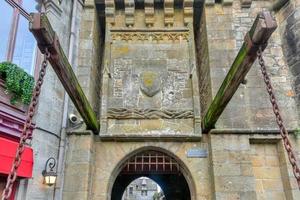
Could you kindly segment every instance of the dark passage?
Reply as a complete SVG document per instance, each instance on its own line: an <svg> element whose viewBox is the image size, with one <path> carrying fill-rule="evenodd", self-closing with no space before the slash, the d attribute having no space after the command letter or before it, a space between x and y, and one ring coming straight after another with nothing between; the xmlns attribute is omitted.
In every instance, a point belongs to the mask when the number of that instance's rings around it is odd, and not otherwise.
<svg viewBox="0 0 300 200"><path fill-rule="evenodd" d="M143 177L147 177L151 179L157 183L161 188L167 200L190 200L191 198L190 192L188 184L180 170L180 167L176 160L163 153L156 151L147 151L138 154L129 159L124 165L120 173L117 177L114 183L112 190L111 200L121 200L124 192L127 186L133 181L138 178Z"/></svg>

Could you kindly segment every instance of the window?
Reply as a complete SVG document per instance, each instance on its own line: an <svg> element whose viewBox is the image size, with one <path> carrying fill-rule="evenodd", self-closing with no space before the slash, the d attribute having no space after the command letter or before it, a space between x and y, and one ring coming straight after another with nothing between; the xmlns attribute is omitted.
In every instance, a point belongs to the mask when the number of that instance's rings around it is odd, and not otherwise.
<svg viewBox="0 0 300 200"><path fill-rule="evenodd" d="M28 29L28 21L20 14L18 10L13 8L6 2L2 1L0 4L0 10L1 14L0 23L1 24L0 31L0 62L9 61L17 65L22 68L28 73L32 75L34 74L34 69L36 57L36 42L33 36ZM14 0L18 3L28 12L37 12L36 8L37 4L35 0Z"/></svg>
<svg viewBox="0 0 300 200"><path fill-rule="evenodd" d="M133 187L130 187L129 190L129 194L131 194L132 196L133 192Z"/></svg>
<svg viewBox="0 0 300 200"><path fill-rule="evenodd" d="M141 190L141 196L147 196L147 190Z"/></svg>

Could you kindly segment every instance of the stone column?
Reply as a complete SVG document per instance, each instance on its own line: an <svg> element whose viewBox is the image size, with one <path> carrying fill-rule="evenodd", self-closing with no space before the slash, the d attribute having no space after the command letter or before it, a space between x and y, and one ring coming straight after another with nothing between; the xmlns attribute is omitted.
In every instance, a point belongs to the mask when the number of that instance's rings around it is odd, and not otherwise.
<svg viewBox="0 0 300 200"><path fill-rule="evenodd" d="M92 132L86 131L87 132L73 133L68 137L68 147L66 155L65 174L63 196L63 200L86 200L90 199L89 193L91 186L91 176L93 163L94 149L94 137Z"/></svg>

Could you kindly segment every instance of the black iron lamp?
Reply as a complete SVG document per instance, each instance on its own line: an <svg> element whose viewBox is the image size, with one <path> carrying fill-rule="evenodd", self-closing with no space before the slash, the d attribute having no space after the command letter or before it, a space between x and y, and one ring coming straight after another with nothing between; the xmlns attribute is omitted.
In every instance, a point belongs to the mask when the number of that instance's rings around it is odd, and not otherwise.
<svg viewBox="0 0 300 200"><path fill-rule="evenodd" d="M46 161L45 168L42 173L42 174L44 177L44 184L49 185L47 186L51 186L55 184L56 182L57 174L56 170L54 170L55 165L56 167L56 160L52 157L51 157Z"/></svg>

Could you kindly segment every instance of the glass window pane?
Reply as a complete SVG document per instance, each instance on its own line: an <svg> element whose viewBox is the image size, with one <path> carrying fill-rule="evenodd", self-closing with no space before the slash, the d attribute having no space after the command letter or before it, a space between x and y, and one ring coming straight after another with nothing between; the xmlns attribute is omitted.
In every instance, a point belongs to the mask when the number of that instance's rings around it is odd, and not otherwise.
<svg viewBox="0 0 300 200"><path fill-rule="evenodd" d="M13 10L6 2L2 1L0 4L0 14L1 12L0 22L1 26L0 27L0 62L5 61L6 59L7 49L9 37L10 27L11 29L12 17Z"/></svg>
<svg viewBox="0 0 300 200"><path fill-rule="evenodd" d="M34 71L35 60L36 48L36 42L32 34L29 30L28 27L29 27L28 22L24 17L20 15L19 23L18 26L18 30L17 34L16 41L13 58L13 63L17 64L18 66L22 68L28 73L33 75ZM23 2L28 1L26 0Z"/></svg>

